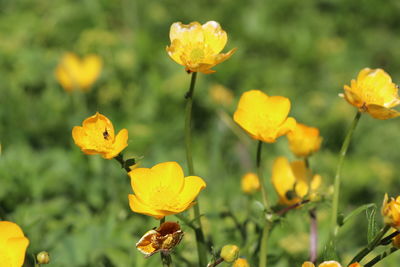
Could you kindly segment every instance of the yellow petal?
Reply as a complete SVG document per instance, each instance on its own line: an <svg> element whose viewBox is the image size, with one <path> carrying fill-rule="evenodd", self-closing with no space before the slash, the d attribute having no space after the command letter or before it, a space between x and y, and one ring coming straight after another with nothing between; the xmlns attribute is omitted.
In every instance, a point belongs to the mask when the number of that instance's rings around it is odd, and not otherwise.
<svg viewBox="0 0 400 267"><path fill-rule="evenodd" d="M18 267L23 265L25 257L26 250L29 244L29 240L25 237L15 237L9 239L6 246L7 246L8 255L12 260L14 264L13 266Z"/></svg>
<svg viewBox="0 0 400 267"><path fill-rule="evenodd" d="M308 262L304 262L302 265L302 267L315 267L315 266L312 262L306 261Z"/></svg>
<svg viewBox="0 0 400 267"><path fill-rule="evenodd" d="M128 138L128 131L127 129L124 129L120 130L115 138L115 141L113 145L113 150L108 153L104 154L103 157L107 159L111 159L115 157L123 150L128 146L127 142Z"/></svg>
<svg viewBox="0 0 400 267"><path fill-rule="evenodd" d="M73 126L72 135L73 139L76 145L80 147L84 146L86 143L85 141L86 135L84 130L83 127L79 126L75 126L74 128Z"/></svg>
<svg viewBox="0 0 400 267"><path fill-rule="evenodd" d="M343 267L340 265L341 264L335 261L326 261L322 263L318 266L321 267Z"/></svg>
<svg viewBox="0 0 400 267"><path fill-rule="evenodd" d="M23 232L21 228L16 224L12 222L4 221L0 221L0 252L1 256L5 257L4 262L7 261L10 265L3 265L9 267L7 266L17 267L22 266L25 256L26 249L29 244L29 240L25 237Z"/></svg>
<svg viewBox="0 0 400 267"><path fill-rule="evenodd" d="M210 21L202 25L204 37L204 42L208 44L215 54L217 54L222 51L222 50L225 46L227 41L227 36L226 32L222 30L220 24L214 21Z"/></svg>
<svg viewBox="0 0 400 267"><path fill-rule="evenodd" d="M182 206L182 211L186 209L186 206L190 205L192 203L202 189L203 190L206 186L206 184L202 178L195 176L190 176L185 178L184 186L179 194L180 195L179 200L179 201Z"/></svg>
<svg viewBox="0 0 400 267"><path fill-rule="evenodd" d="M280 96L272 96L268 98L267 105L267 110L270 115L269 118L273 123L279 124L283 122L287 117L289 113L291 104L288 98Z"/></svg>
<svg viewBox="0 0 400 267"><path fill-rule="evenodd" d="M131 179L131 186L136 195L142 202L147 203L151 203L151 196L149 193L154 191L154 183L152 179L151 170L147 168L136 168L128 173Z"/></svg>
<svg viewBox="0 0 400 267"><path fill-rule="evenodd" d="M199 22L193 22L187 25L183 24L180 22L176 22L171 25L170 30L170 40L172 41L176 39L178 39L183 43L187 44L188 43L193 43L202 42L204 41L204 37L201 25Z"/></svg>
<svg viewBox="0 0 400 267"><path fill-rule="evenodd" d="M297 202L297 199L288 199L286 194L289 192L294 190L295 182L296 184L296 179L291 168L289 161L284 157L279 157L273 162L272 173L272 183L281 200L287 205L293 204Z"/></svg>
<svg viewBox="0 0 400 267"><path fill-rule="evenodd" d="M169 214L165 214L159 211L154 209L143 203L134 195L133 194L129 194L128 196L129 202L130 207L133 212L135 212L146 215L151 216L157 219L160 219L164 217Z"/></svg>
<svg viewBox="0 0 400 267"><path fill-rule="evenodd" d="M100 74L102 66L102 61L100 57L96 55L88 55L88 56L84 58L81 66L80 81L80 87L83 89L88 89L98 78Z"/></svg>
<svg viewBox="0 0 400 267"><path fill-rule="evenodd" d="M370 104L371 105L367 105L367 109L369 114L374 118L378 119L383 120L394 118L400 116L400 113L397 111L396 110L387 108L382 106Z"/></svg>
<svg viewBox="0 0 400 267"><path fill-rule="evenodd" d="M281 136L285 135L290 132L293 131L296 126L296 120L294 118L290 117L283 123L283 124L279 126L277 133L275 138L277 138Z"/></svg>

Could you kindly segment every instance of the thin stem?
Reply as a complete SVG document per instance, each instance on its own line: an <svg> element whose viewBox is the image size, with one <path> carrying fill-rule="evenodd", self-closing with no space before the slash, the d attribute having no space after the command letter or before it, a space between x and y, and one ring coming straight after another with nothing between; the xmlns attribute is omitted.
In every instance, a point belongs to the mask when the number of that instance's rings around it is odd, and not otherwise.
<svg viewBox="0 0 400 267"><path fill-rule="evenodd" d="M115 157L113 158L116 160L120 163L121 167L121 168L126 169L124 170L128 173L131 171L129 166L126 165L126 161L123 158L123 154L121 153L119 154Z"/></svg>
<svg viewBox="0 0 400 267"><path fill-rule="evenodd" d="M261 141L258 142L256 158L257 173L259 180L261 188L262 198L265 210L268 211L269 211L269 207L268 202L267 195L263 178L262 171L261 161L262 155L262 148L263 142Z"/></svg>
<svg viewBox="0 0 400 267"><path fill-rule="evenodd" d="M224 259L222 258L218 258L215 262L208 264L207 267L214 267L218 265L223 262L224 262Z"/></svg>
<svg viewBox="0 0 400 267"><path fill-rule="evenodd" d="M188 91L185 96L186 100L185 119L185 140L186 156L189 174L190 176L194 175L194 168L192 155L191 140L191 127L192 115L193 97L196 80L197 72L193 72L191 78L190 87ZM202 225L201 221L199 200L197 198L196 202L198 202L193 206L195 219L198 226L195 230L199 264L201 266L206 266L207 262L206 248L204 234L202 229Z"/></svg>
<svg viewBox="0 0 400 267"><path fill-rule="evenodd" d="M317 245L318 237L317 226L317 222L316 209L314 208L309 211L310 221L310 261L314 263L316 262L317 258Z"/></svg>
<svg viewBox="0 0 400 267"><path fill-rule="evenodd" d="M381 245L387 245L392 242L392 239L398 235L400 234L400 231L396 231L394 232L381 240L382 241L378 244Z"/></svg>
<svg viewBox="0 0 400 267"><path fill-rule="evenodd" d="M266 267L267 265L267 242L269 234L270 228L271 230L271 225L269 221L266 220L265 223L262 234L260 251L259 266L260 267Z"/></svg>
<svg viewBox="0 0 400 267"><path fill-rule="evenodd" d="M339 193L340 189L340 182L342 169L345 157L347 151L352 137L355 129L361 116L361 112L357 111L356 115L345 138L340 151L339 159L336 171L334 182L334 193L332 201L332 209L331 232L331 239L335 239L338 229L337 219L338 217Z"/></svg>
<svg viewBox="0 0 400 267"><path fill-rule="evenodd" d="M372 259L372 260L364 265L364 267L370 267L374 265L386 257L399 250L398 248L393 247L388 251L386 251Z"/></svg>
<svg viewBox="0 0 400 267"><path fill-rule="evenodd" d="M376 247L381 244L380 243L382 238L390 228L390 226L389 225L385 225L381 230L369 244L363 249L351 260L349 264L356 262L359 262L367 255Z"/></svg>
<svg viewBox="0 0 400 267"><path fill-rule="evenodd" d="M276 212L277 215L282 216L291 210L292 210L300 206L309 202L311 201L309 199L305 199L303 200L302 200L290 206L284 208Z"/></svg>

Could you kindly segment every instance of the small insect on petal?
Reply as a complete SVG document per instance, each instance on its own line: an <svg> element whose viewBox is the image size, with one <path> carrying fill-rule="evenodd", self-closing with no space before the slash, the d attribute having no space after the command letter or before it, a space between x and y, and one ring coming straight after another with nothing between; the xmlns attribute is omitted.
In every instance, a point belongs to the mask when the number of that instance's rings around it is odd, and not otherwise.
<svg viewBox="0 0 400 267"><path fill-rule="evenodd" d="M183 237L184 233L181 229L179 224L175 222L164 222L156 229L151 230L145 233L143 236L136 244L137 249L147 257L149 257L156 253L161 251L165 253L169 253L174 247L178 245Z"/></svg>

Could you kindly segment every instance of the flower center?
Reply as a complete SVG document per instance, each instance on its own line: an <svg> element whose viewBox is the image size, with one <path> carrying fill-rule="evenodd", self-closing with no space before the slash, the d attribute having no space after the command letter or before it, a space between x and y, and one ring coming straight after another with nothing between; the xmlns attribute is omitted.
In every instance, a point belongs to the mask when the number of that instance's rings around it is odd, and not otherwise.
<svg viewBox="0 0 400 267"><path fill-rule="evenodd" d="M204 58L204 53L203 49L197 48L196 48L192 50L190 54L190 58L194 61L198 61Z"/></svg>

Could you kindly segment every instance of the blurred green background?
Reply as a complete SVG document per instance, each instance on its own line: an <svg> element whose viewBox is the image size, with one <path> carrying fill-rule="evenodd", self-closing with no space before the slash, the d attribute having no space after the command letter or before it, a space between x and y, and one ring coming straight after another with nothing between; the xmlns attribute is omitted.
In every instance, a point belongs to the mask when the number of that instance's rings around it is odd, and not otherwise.
<svg viewBox="0 0 400 267"><path fill-rule="evenodd" d="M228 33L229 41L224 51L237 47L237 52L227 61L215 67L216 73L211 75L199 75L195 93L193 142L196 173L208 183L200 198L207 236L213 241L216 253L226 242L241 245L240 235L231 218L220 215L231 211L241 223L251 211L257 223L256 195L253 200L240 193L240 178L246 172L253 171L256 143L232 126L230 120L241 93L251 89L260 89L270 95L282 95L291 98L293 116L300 122L320 128L324 141L321 151L311 158L311 167L323 176L323 193L329 194L342 140L356 110L337 95L363 67L384 68L397 83L400 78L400 2L395 0L326 1L262 0L241 1L221 0L192 1L114 0L51 1L45 0L0 0L0 141L2 148L0 159L0 218L18 223L30 240L25 266L32 266L33 255L44 249L51 253L51 266L160 266L159 255L146 259L135 249L135 244L146 231L158 225L158 221L130 211L126 195L132 192L128 178L116 161L107 161L98 156L85 156L73 142L70 129L98 111L111 119L116 130L129 129L129 145L124 154L128 156L144 156L140 166L149 167L164 161L176 161L186 167L183 137L184 97L191 78L184 70L167 56L165 48L169 43L169 27L175 21L183 22L217 20ZM384 193L399 195L398 165L400 145L398 119L378 121L364 114L357 129L345 163L340 203L345 215L361 204L376 203L378 207L377 222L381 224L379 209ZM275 228L269 241L270 265L279 267L300 266L308 257L308 216L306 207L292 212ZM67 94L54 78L54 69L65 51L71 51L81 55L96 53L102 57L104 64L102 75L90 92ZM338 250L345 264L367 241L367 217L362 213L341 229ZM278 200L270 185L271 165L275 157L282 155L293 159L284 137L276 143L264 146L265 176L271 201ZM173 259L177 266L189 266L182 258L195 262L194 233L183 224L186 234ZM330 207L327 201L318 206L320 255L328 233ZM232 90L234 101L223 106L211 98L210 90L218 84ZM255 246L250 244L241 253L256 267ZM396 267L400 255L394 255L376 266ZM256 239L259 234L254 223L250 223L248 231Z"/></svg>

